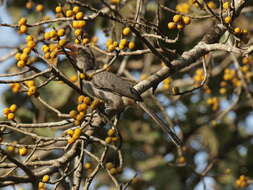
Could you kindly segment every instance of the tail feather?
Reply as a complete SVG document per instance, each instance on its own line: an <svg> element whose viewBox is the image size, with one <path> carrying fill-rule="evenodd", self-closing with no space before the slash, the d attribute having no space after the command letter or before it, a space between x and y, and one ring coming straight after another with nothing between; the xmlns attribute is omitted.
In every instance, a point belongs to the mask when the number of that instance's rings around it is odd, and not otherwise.
<svg viewBox="0 0 253 190"><path fill-rule="evenodd" d="M183 143L179 138L165 123L153 112L148 108L147 107L143 102L137 102L137 103L143 110L144 111L149 115L162 130L168 135L171 140L177 147L181 147L183 144Z"/></svg>

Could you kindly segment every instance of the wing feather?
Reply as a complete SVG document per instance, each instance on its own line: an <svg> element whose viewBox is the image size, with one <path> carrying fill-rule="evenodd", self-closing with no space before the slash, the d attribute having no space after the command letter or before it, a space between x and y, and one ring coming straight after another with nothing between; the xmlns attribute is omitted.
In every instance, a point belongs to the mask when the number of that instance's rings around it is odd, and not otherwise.
<svg viewBox="0 0 253 190"><path fill-rule="evenodd" d="M134 89L132 84L129 82L121 78L115 74L107 71L103 71L93 76L91 81L96 87L97 88L112 92L117 94L131 98L137 101L142 101L142 99L138 92Z"/></svg>

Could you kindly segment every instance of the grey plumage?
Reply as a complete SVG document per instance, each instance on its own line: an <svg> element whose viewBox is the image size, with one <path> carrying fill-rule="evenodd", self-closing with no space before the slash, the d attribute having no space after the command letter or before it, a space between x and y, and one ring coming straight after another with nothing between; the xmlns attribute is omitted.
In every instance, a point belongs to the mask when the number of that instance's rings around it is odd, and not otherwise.
<svg viewBox="0 0 253 190"><path fill-rule="evenodd" d="M145 106L139 93L133 88L133 84L125 80L113 73L107 71L103 71L93 75L92 76L91 80L83 80L82 82L84 93L94 98L99 98L105 102L106 110L105 110L109 115L114 114L120 113L128 106L128 102L134 100L157 124L169 137L176 146L180 147L183 143L171 129L167 127L167 126L158 116ZM97 69L97 65L95 63L94 59L90 53L82 47L77 49L75 46L70 49L77 51L77 55L75 58L78 67L82 69L87 74L92 74Z"/></svg>
<svg viewBox="0 0 253 190"><path fill-rule="evenodd" d="M124 80L115 74L107 71L103 71L93 76L91 80L95 87L102 90L113 92L118 95L128 97L133 99L137 101L142 101L142 99L140 95L138 93L132 86L128 81Z"/></svg>

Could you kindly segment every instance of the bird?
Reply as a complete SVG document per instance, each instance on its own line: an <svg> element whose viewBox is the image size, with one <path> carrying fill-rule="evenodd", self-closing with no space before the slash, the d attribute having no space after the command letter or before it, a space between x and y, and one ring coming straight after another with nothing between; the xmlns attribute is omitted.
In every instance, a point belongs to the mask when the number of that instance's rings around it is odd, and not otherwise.
<svg viewBox="0 0 253 190"><path fill-rule="evenodd" d="M64 47L70 51L63 51L72 57L73 60L78 68L80 70L88 76L91 76L89 80L82 80L82 88L85 94L93 98L97 98L102 100L105 104L105 113L110 116L115 115L120 115L128 106L136 103L139 107L147 113L155 122L168 136L171 140L177 147L181 147L183 144L179 137L168 126L149 108L144 104L143 99L136 89L134 88L134 84L113 73L109 71L103 70L101 72L97 72L98 66L95 61L94 57L90 51L89 48L75 44L68 44Z"/></svg>

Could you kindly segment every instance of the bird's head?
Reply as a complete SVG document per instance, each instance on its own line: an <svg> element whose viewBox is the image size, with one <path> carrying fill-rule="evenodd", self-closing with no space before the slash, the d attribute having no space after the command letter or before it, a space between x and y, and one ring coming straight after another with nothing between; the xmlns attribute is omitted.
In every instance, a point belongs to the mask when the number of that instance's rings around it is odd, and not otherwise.
<svg viewBox="0 0 253 190"><path fill-rule="evenodd" d="M59 51L59 54L66 54L71 57L79 68L81 69L85 72L89 70L95 69L96 65L95 64L94 57L92 53L89 48L76 44L69 43L64 46L64 51L62 50Z"/></svg>

